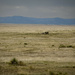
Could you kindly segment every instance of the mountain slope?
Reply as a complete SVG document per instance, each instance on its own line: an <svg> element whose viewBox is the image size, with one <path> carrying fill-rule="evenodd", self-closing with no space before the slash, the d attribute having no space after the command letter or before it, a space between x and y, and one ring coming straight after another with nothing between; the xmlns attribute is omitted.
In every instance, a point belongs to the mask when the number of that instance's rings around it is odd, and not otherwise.
<svg viewBox="0 0 75 75"><path fill-rule="evenodd" d="M56 18L36 18L28 17L16 16L12 16L10 17L0 17L0 23L8 23L21 24L53 24L62 25L60 24L66 25L64 24L69 25L74 25L75 23L75 19L70 19Z"/></svg>

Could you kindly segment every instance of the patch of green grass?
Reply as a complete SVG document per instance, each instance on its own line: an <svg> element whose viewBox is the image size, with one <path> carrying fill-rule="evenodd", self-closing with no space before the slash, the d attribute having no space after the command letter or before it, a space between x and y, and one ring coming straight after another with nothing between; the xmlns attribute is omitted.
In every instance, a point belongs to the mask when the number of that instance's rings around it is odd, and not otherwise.
<svg viewBox="0 0 75 75"><path fill-rule="evenodd" d="M66 48L66 46L62 44L60 44L59 48Z"/></svg>
<svg viewBox="0 0 75 75"><path fill-rule="evenodd" d="M69 45L68 44L67 48L75 48L75 46Z"/></svg>
<svg viewBox="0 0 75 75"><path fill-rule="evenodd" d="M67 75L67 73L63 73L61 72L55 73L51 71L49 71L49 75Z"/></svg>
<svg viewBox="0 0 75 75"><path fill-rule="evenodd" d="M59 47L60 48L75 48L75 46L69 45L60 44Z"/></svg>
<svg viewBox="0 0 75 75"><path fill-rule="evenodd" d="M28 67L31 69L29 70L33 70L36 69L32 66Z"/></svg>
<svg viewBox="0 0 75 75"><path fill-rule="evenodd" d="M8 63L4 63L5 65L3 65L3 68L2 67L0 67L1 69L0 70L5 72L4 75L6 75L7 74L8 75L6 72L6 71L8 71L9 75L13 75L12 71L14 72L14 75L71 75L71 73L73 73L72 75L75 75L74 71L75 72L75 69L74 68L75 68L75 66L74 63L64 63L64 62L60 62L59 64L58 62L49 62L49 61L37 61L37 62L31 62L30 60L29 62L25 62L23 63L22 61L20 62L20 61L19 61L16 59L18 61L18 65L15 66L14 65L8 65ZM26 64L26 66L23 65L21 66L21 62L22 64ZM9 72L9 68L12 74L10 74L10 72ZM17 74L15 73L15 71L17 71ZM64 66L61 66L61 65L64 65ZM68 66L67 68L66 66ZM11 71L11 69L13 70ZM67 65L68 64L68 65ZM2 72L1 72L2 73ZM5 73L6 73L6 74Z"/></svg>

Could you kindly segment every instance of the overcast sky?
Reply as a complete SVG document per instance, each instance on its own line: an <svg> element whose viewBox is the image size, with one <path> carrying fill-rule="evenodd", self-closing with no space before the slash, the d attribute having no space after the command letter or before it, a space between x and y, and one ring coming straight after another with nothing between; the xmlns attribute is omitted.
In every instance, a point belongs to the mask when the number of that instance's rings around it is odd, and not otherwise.
<svg viewBox="0 0 75 75"><path fill-rule="evenodd" d="M75 0L0 0L0 17L13 16L22 16L29 17L44 18L53 18L57 17L64 18L75 18Z"/></svg>

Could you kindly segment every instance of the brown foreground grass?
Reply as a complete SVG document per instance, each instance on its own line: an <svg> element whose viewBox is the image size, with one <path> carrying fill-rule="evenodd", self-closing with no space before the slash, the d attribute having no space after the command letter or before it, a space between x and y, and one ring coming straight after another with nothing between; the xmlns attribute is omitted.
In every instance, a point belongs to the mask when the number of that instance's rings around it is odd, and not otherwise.
<svg viewBox="0 0 75 75"><path fill-rule="evenodd" d="M66 26L54 25L21 25L15 24L17 25L9 24L0 24L0 75L75 75L75 26L71 26L65 25ZM13 58L17 58L16 59L23 62L22 65L12 65L8 64ZM42 34L45 32L49 32L49 34ZM54 73L51 73L52 72Z"/></svg>

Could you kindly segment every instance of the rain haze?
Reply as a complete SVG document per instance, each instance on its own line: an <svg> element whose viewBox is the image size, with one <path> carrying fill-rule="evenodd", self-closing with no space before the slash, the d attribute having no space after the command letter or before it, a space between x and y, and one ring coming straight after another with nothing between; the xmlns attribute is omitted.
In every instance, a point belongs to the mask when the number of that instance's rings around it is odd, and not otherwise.
<svg viewBox="0 0 75 75"><path fill-rule="evenodd" d="M43 18L53 18L57 17L64 18L75 18L75 0L0 0L0 17L13 16L21 16L28 17Z"/></svg>

